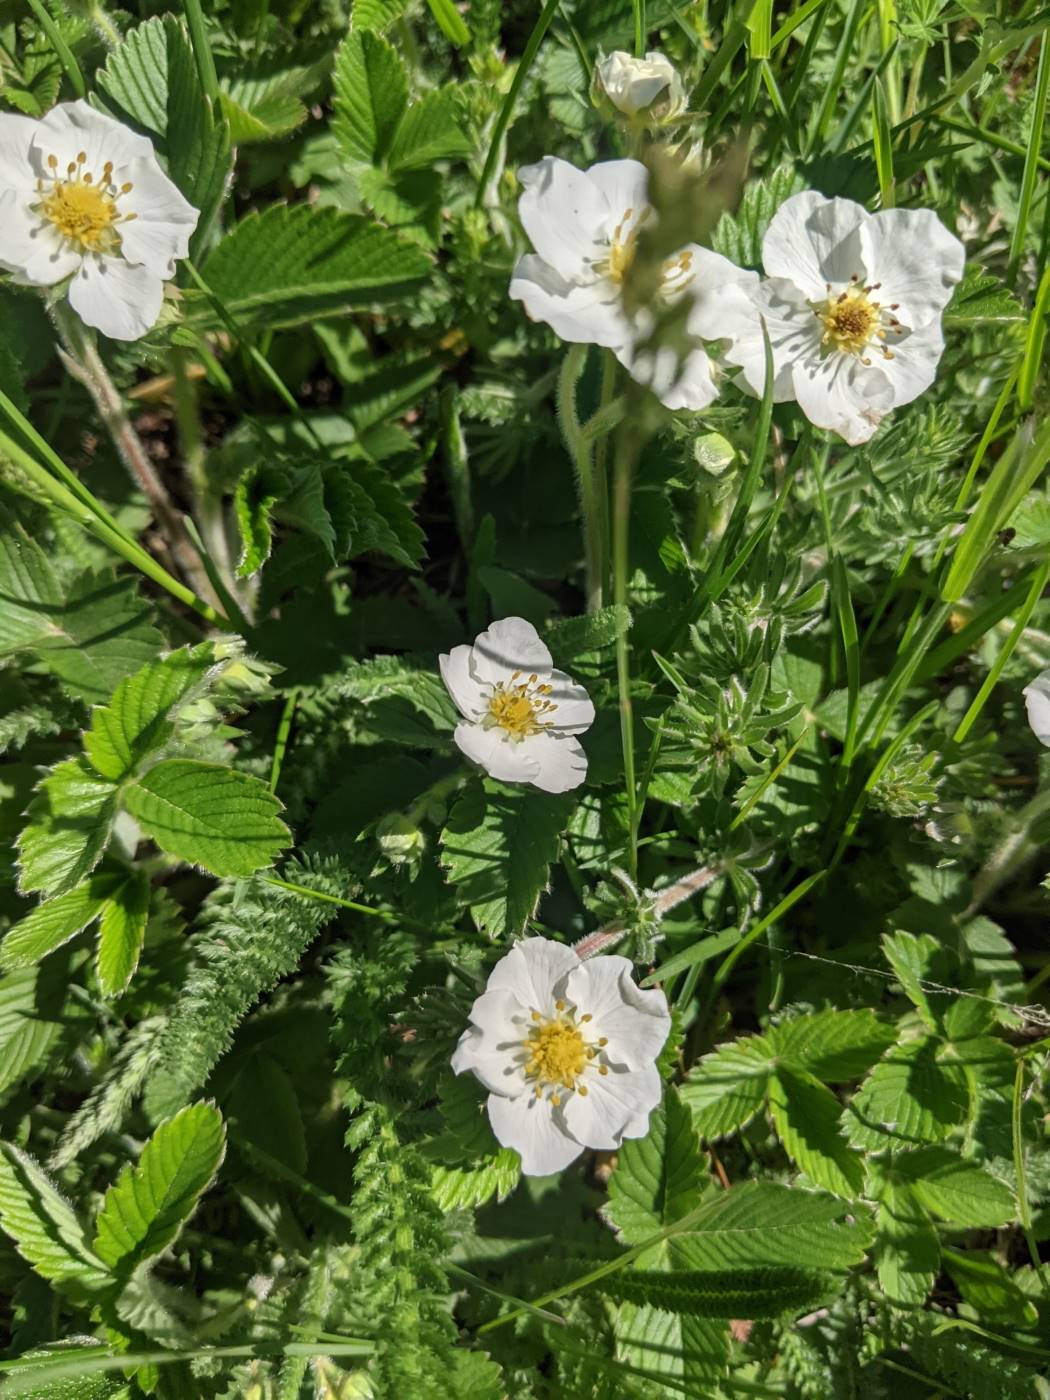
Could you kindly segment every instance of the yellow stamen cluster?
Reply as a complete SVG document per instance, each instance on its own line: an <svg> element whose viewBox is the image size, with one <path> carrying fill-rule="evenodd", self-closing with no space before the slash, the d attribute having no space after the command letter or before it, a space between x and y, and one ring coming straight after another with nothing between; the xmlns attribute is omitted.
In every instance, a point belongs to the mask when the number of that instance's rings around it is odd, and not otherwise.
<svg viewBox="0 0 1050 1400"><path fill-rule="evenodd" d="M533 1024L522 1044L526 1055L524 1070L528 1079L535 1081L535 1097L542 1098L545 1088L550 1088L550 1102L557 1108L561 1102L560 1090L574 1091L585 1097L588 1092L586 1084L580 1082L588 1066L607 1044L607 1038L601 1038L593 1044L587 1041L581 1028L593 1018L588 1014L576 1019L574 1011L567 1010L565 1001L559 998L554 1005L555 1016L547 1018L535 1009L531 1014ZM598 1072L604 1076L609 1072L606 1065L599 1065Z"/></svg>
<svg viewBox="0 0 1050 1400"><path fill-rule="evenodd" d="M606 258L595 264L595 270L618 287L623 285L636 258L639 230L652 213L651 207L645 207L631 225L635 209L628 208L615 228L609 243L609 250ZM684 250L665 261L661 269L663 285L670 291L682 291L693 279L692 263L693 255L690 250Z"/></svg>
<svg viewBox="0 0 1050 1400"><path fill-rule="evenodd" d="M888 333L900 335L903 329L899 321L888 313L898 309L896 303L885 309L880 302L872 299L870 294L878 289L881 284L863 285L858 274L853 274L847 287L840 294L833 293L831 283L827 284L828 297L826 303L813 305L814 313L823 325L822 344L832 349L858 357L864 365L870 365L872 360L863 353L873 341L884 342ZM877 348L884 359L894 359L893 353L882 343Z"/></svg>
<svg viewBox="0 0 1050 1400"><path fill-rule="evenodd" d="M535 672L524 681L518 681L522 674L519 670L513 674L509 685L501 682L494 685L488 704L488 713L483 722L485 728L499 727L512 739L519 742L529 736L550 727L554 722L546 718L559 707L548 698L554 688L549 684L539 684Z"/></svg>
<svg viewBox="0 0 1050 1400"><path fill-rule="evenodd" d="M53 155L47 157L50 185L43 177L37 180L37 189L40 199L37 209L64 239L76 245L84 252L113 254L119 250L121 239L116 225L135 219L134 213L122 214L116 202L133 189L131 182L118 186L113 183L113 164L107 161L97 182L91 171L85 169L87 155L83 151L66 168L64 175L60 174L58 158Z"/></svg>

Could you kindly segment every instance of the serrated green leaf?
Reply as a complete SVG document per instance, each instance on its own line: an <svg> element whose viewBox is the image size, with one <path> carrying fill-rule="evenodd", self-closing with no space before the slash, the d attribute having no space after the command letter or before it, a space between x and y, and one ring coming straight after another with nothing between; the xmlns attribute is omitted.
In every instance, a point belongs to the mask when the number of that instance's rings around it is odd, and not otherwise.
<svg viewBox="0 0 1050 1400"><path fill-rule="evenodd" d="M880 1021L872 1010L866 1008L858 1010L827 1010L795 1018L769 1030L765 1036L777 1057L825 1082L841 1082L861 1077L897 1039L896 1029L887 1022Z"/></svg>
<svg viewBox="0 0 1050 1400"><path fill-rule="evenodd" d="M96 774L84 758L79 756L58 763L42 781L28 809L29 821L18 840L20 863L19 886L24 894L39 890L56 896L71 890L89 876L101 858L108 843L112 822L116 813L116 786Z"/></svg>
<svg viewBox="0 0 1050 1400"><path fill-rule="evenodd" d="M103 1263L87 1246L82 1229L69 1203L60 1195L37 1162L14 1144L0 1142L0 1225L13 1242L20 1255L43 1277L50 1280L62 1291L81 1296L96 1292L112 1282Z"/></svg>
<svg viewBox="0 0 1050 1400"><path fill-rule="evenodd" d="M787 1153L815 1184L836 1195L851 1199L860 1194L864 1175L861 1157L849 1148L838 1128L842 1107L838 1099L814 1076L781 1064L769 1080L769 1101L771 1114L779 1137Z"/></svg>
<svg viewBox="0 0 1050 1400"><path fill-rule="evenodd" d="M307 109L301 99L317 85L320 65L304 65L262 74L240 75L227 81L220 96L223 111L230 125L232 143L237 146L280 138L295 130L307 119Z"/></svg>
<svg viewBox="0 0 1050 1400"><path fill-rule="evenodd" d="M517 1152L510 1149L500 1148L490 1157L470 1166L454 1167L436 1163L432 1166L430 1186L431 1194L441 1210L446 1213L461 1209L475 1209L493 1199L503 1202L515 1188L521 1179L521 1159Z"/></svg>
<svg viewBox="0 0 1050 1400"><path fill-rule="evenodd" d="M144 940L150 907L150 882L144 871L129 871L109 895L102 909L96 958L96 971L100 989L105 996L119 996L124 992L138 964Z"/></svg>
<svg viewBox="0 0 1050 1400"><path fill-rule="evenodd" d="M776 211L787 198L805 188L805 181L791 166L782 166L748 188L735 215L723 214L712 235L711 245L716 251L743 267L762 269L762 241Z"/></svg>
<svg viewBox="0 0 1050 1400"><path fill-rule="evenodd" d="M89 759L99 774L116 782L130 773L152 752L163 746L173 731L172 712L196 693L217 661L213 644L204 643L194 647L185 647L147 665L118 685L108 705L94 708L90 730L84 735L84 748Z"/></svg>
<svg viewBox="0 0 1050 1400"><path fill-rule="evenodd" d="M600 1291L616 1300L646 1304L670 1312L705 1318L763 1318L812 1309L840 1287L840 1283L828 1274L787 1266L735 1271L725 1273L685 1270L670 1271L624 1270L610 1276L598 1285Z"/></svg>
<svg viewBox="0 0 1050 1400"><path fill-rule="evenodd" d="M936 939L928 935L917 936L906 932L883 935L882 944L884 953L905 993L912 1002L928 1029L936 1032L940 1026L939 1019L930 1002L922 985L924 981L934 980L943 985L950 975L946 964L948 953Z"/></svg>
<svg viewBox="0 0 1050 1400"><path fill-rule="evenodd" d="M850 1102L842 1126L854 1146L882 1151L893 1146L940 1141L970 1116L971 1094L965 1068L956 1061L953 1051L933 1036L895 1046L873 1069Z"/></svg>
<svg viewBox="0 0 1050 1400"><path fill-rule="evenodd" d="M774 1051L769 1040L761 1035L722 1045L695 1065L680 1090L682 1099L692 1113L696 1129L707 1139L712 1140L737 1131L761 1110L766 1096Z"/></svg>
<svg viewBox="0 0 1050 1400"><path fill-rule="evenodd" d="M345 494L349 529L348 558L370 552L382 553L409 568L417 568L424 554L424 535L397 486L380 466L361 461L338 465L338 479Z"/></svg>
<svg viewBox="0 0 1050 1400"><path fill-rule="evenodd" d="M559 620L550 624L544 633L544 638L559 664L566 664L580 656L612 645L629 630L632 621L629 609L623 605L611 605L591 614Z"/></svg>
<svg viewBox="0 0 1050 1400"><path fill-rule="evenodd" d="M431 270L431 261L419 247L367 219L329 207L274 205L260 213L251 212L220 241L205 263L203 277L243 331L290 326L401 297ZM206 300L187 301L187 319L195 326L208 330L221 324Z"/></svg>
<svg viewBox="0 0 1050 1400"><path fill-rule="evenodd" d="M768 1182L745 1182L717 1195L700 1208L688 1231L674 1238L690 1245L691 1267L706 1269L750 1268L781 1264L818 1269L843 1270L861 1262L872 1235L872 1220L857 1208L825 1194Z"/></svg>
<svg viewBox="0 0 1050 1400"><path fill-rule="evenodd" d="M0 977L0 1094L16 1084L43 1061L63 1030L60 1000L49 994L35 966Z"/></svg>
<svg viewBox="0 0 1050 1400"><path fill-rule="evenodd" d="M168 759L158 764L123 789L123 802L127 810L164 851L219 876L244 876L271 865L279 852L288 845L289 833L278 814L282 806L260 779L219 765L188 759Z"/></svg>
<svg viewBox="0 0 1050 1400"><path fill-rule="evenodd" d="M1007 1185L976 1164L964 1160L948 1149L934 1146L893 1157L892 1168L894 1179L908 1183L916 1198L933 1214L955 1225L987 1228L1006 1224L1016 1216L1016 1201Z"/></svg>
<svg viewBox="0 0 1050 1400"><path fill-rule="evenodd" d="M556 858L573 803L572 795L554 795L523 787L509 793L488 781L472 785L454 805L441 837L440 862L463 904L469 907L478 930L494 938L519 933L535 911L541 895L547 886L550 865Z"/></svg>
<svg viewBox="0 0 1050 1400"><path fill-rule="evenodd" d="M28 1400L131 1400L129 1385L122 1374L70 1375L66 1368L71 1357L75 1357L77 1348L85 1348L87 1357L95 1357L99 1354L98 1343L91 1337L66 1339L19 1354L17 1365L5 1372L4 1396ZM58 1379L53 1378L55 1366L62 1366L63 1370ZM55 1365L45 1364L50 1357Z"/></svg>
<svg viewBox="0 0 1050 1400"><path fill-rule="evenodd" d="M285 468L267 463L260 463L249 468L238 479L234 494L234 508L242 543L242 551L237 570L238 577L248 577L257 572L270 556L272 545L272 519L274 507L288 489L288 473Z"/></svg>
<svg viewBox="0 0 1050 1400"><path fill-rule="evenodd" d="M942 1262L966 1302L977 1311L985 1325L1009 1330L1030 1327L1039 1321L1039 1311L998 1260L985 1252L944 1249Z"/></svg>
<svg viewBox="0 0 1050 1400"><path fill-rule="evenodd" d="M998 278L976 268L969 268L956 288L943 314L944 325L951 326L1022 323L1026 318L1023 306Z"/></svg>
<svg viewBox="0 0 1050 1400"><path fill-rule="evenodd" d="M199 1103L189 1106L161 1125L146 1144L137 1165L128 1165L107 1192L96 1222L95 1251L105 1264L125 1277L145 1260L162 1252L172 1243L217 1172L225 1153L225 1131L221 1115L213 1104Z"/></svg>
<svg viewBox="0 0 1050 1400"><path fill-rule="evenodd" d="M386 29L398 20L407 8L408 0L353 0L351 19L353 29L360 31L380 31Z"/></svg>
<svg viewBox="0 0 1050 1400"><path fill-rule="evenodd" d="M902 1306L911 1307L920 1306L929 1294L940 1266L940 1245L936 1231L922 1207L907 1191L894 1191L891 1196L880 1204L877 1220L877 1236L874 1255L880 1286L888 1299Z"/></svg>
<svg viewBox="0 0 1050 1400"><path fill-rule="evenodd" d="M408 82L405 68L395 49L377 34L355 26L337 53L333 74L334 114L332 129L346 158L371 164L380 163L386 156L407 106Z"/></svg>
<svg viewBox="0 0 1050 1400"><path fill-rule="evenodd" d="M117 880L110 874L97 872L75 888L41 903L7 932L0 948L0 967L6 971L30 967L71 939L97 917L114 888Z"/></svg>
<svg viewBox="0 0 1050 1400"><path fill-rule="evenodd" d="M387 159L391 171L400 172L426 168L436 161L469 155L473 148L459 122L454 89L451 84L429 93L409 107L400 121Z"/></svg>
<svg viewBox="0 0 1050 1400"><path fill-rule="evenodd" d="M133 583L115 580L112 574L81 574L66 585L59 580L41 546L20 532L0 531L0 654L26 649L34 649L47 669L73 693L90 702L107 699L119 681L151 658L163 646L163 639L148 621L148 610L137 597Z"/></svg>
<svg viewBox="0 0 1050 1400"><path fill-rule="evenodd" d="M661 1108L653 1112L646 1137L625 1141L618 1155L617 1166L608 1183L609 1200L602 1213L617 1231L623 1243L635 1246L686 1215L699 1204L707 1175L690 1114L673 1088L667 1090ZM647 1264L657 1258L669 1262L674 1237L645 1254Z"/></svg>
<svg viewBox="0 0 1050 1400"><path fill-rule="evenodd" d="M230 126L223 115L215 111L202 90L190 41L184 22L172 15L152 19L130 30L96 77L106 108L119 120L144 129L154 138L172 180L201 214L189 250L196 256L222 199L231 162Z"/></svg>

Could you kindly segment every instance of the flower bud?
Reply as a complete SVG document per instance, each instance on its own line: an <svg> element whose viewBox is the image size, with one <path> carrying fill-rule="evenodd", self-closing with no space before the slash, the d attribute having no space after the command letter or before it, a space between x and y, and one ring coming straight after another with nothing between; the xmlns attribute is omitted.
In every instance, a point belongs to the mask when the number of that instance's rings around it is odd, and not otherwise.
<svg viewBox="0 0 1050 1400"><path fill-rule="evenodd" d="M376 830L377 841L384 857L395 867L407 864L414 865L422 855L426 842L424 834L410 817L401 813L394 813L383 818L378 824Z"/></svg>
<svg viewBox="0 0 1050 1400"><path fill-rule="evenodd" d="M686 107L685 94L681 76L665 55L652 51L643 58L636 58L623 51L616 51L597 64L594 71L593 93L596 103L605 98L624 116L663 122L674 120Z"/></svg>

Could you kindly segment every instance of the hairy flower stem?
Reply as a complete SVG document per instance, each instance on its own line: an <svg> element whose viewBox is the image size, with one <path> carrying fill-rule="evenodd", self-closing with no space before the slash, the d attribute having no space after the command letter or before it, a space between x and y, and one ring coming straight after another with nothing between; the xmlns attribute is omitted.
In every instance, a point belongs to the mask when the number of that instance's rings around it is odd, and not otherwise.
<svg viewBox="0 0 1050 1400"><path fill-rule="evenodd" d="M587 610L592 613L601 608L603 600L603 576L605 571L603 518L605 513L604 464L601 485L597 477L593 443L583 434L577 410L576 390L586 362L588 346L572 345L565 355L559 375L557 397L558 420L567 449L575 467L583 530Z"/></svg>
<svg viewBox="0 0 1050 1400"><path fill-rule="evenodd" d="M634 462L637 451L637 442L629 429L623 427L617 435L614 470L613 499L613 595L616 608L626 608L628 593L630 504ZM627 632L620 629L616 642L617 675L622 748L623 752L629 838L628 843L628 871L632 880L637 880L639 812L635 767L633 712L630 690L630 652Z"/></svg>
<svg viewBox="0 0 1050 1400"><path fill-rule="evenodd" d="M71 375L87 389L121 458L146 497L168 550L195 591L214 605L218 600L182 521L154 468L124 408L120 393L111 378L93 340L73 313L60 306L55 308L56 321L67 348L62 357Z"/></svg>
<svg viewBox="0 0 1050 1400"><path fill-rule="evenodd" d="M175 414L186 471L192 487L196 513L204 545L225 586L236 598L238 594L222 506L221 492L215 490L206 473L206 451L201 428L197 397L193 381L187 372L187 351L177 347L172 353Z"/></svg>
<svg viewBox="0 0 1050 1400"><path fill-rule="evenodd" d="M698 868L658 891L648 891L647 895L651 898L651 913L660 920L673 909L707 887L724 872L724 866L719 863ZM629 927L623 920L617 920L601 929L595 930L572 945L574 952L583 960L605 952L623 939Z"/></svg>

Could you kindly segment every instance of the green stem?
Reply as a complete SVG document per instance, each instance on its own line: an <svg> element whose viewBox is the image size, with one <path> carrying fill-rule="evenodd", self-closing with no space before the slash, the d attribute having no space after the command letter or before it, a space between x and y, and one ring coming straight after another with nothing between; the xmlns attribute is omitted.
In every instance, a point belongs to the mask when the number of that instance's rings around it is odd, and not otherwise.
<svg viewBox="0 0 1050 1400"><path fill-rule="evenodd" d="M201 429L197 396L193 382L187 371L188 351L177 347L172 352L175 417L182 448L184 463L191 486L203 543L227 589L233 594L237 592L227 533L223 516L221 493L216 491L208 479L206 468L206 450Z"/></svg>
<svg viewBox="0 0 1050 1400"><path fill-rule="evenodd" d="M290 690L283 707L276 736L270 776L270 790L275 793L286 752L293 718L299 697L298 688Z"/></svg>
<svg viewBox="0 0 1050 1400"><path fill-rule="evenodd" d="M295 883L287 881L275 876L264 875L260 877L267 883L295 894L331 904L356 912L389 921L393 916L385 911L338 897Z"/></svg>
<svg viewBox="0 0 1050 1400"><path fill-rule="evenodd" d="M228 631L233 629L229 619L219 613L169 573L145 550L108 522L106 512L100 507L95 509L61 482L12 439L0 430L0 455L6 456L52 503L69 514L116 553L178 600L193 609L213 625Z"/></svg>
<svg viewBox="0 0 1050 1400"><path fill-rule="evenodd" d="M1039 62L1037 71L1035 100L1032 107L1031 125L1018 205L1018 214L1010 246L1007 271L1007 282L1014 286L1022 256L1038 170L1050 83L1050 34L1044 31L1041 41Z"/></svg>
<svg viewBox="0 0 1050 1400"><path fill-rule="evenodd" d="M202 8L199 0L185 0L184 7L201 88L206 97L213 103L217 103L219 99L219 91L217 75L206 30Z"/></svg>
<svg viewBox="0 0 1050 1400"><path fill-rule="evenodd" d="M52 17L41 0L28 0L29 5L50 42L78 98L84 99L86 95L85 81L76 58L66 43Z"/></svg>
<svg viewBox="0 0 1050 1400"><path fill-rule="evenodd" d="M612 537L614 603L619 609L627 606L629 574L629 536L631 487L636 446L628 429L621 429L617 437L614 471ZM628 872L633 880L637 880L638 856L638 834L641 814L638 808L635 768L633 713L630 685L630 651L627 630L619 630L616 642L616 656L621 736L623 754L629 838L628 851Z"/></svg>
<svg viewBox="0 0 1050 1400"><path fill-rule="evenodd" d="M593 446L582 431L577 410L576 391L586 360L588 346L572 345L565 355L559 375L557 396L558 418L564 440L575 469L580 504L585 564L587 610L594 613L601 608L603 601L604 558L602 524L602 503L596 487Z"/></svg>

